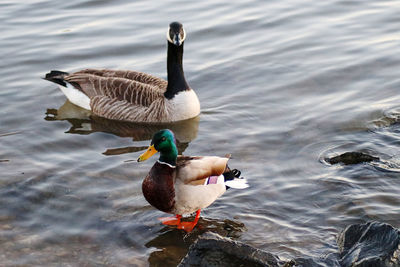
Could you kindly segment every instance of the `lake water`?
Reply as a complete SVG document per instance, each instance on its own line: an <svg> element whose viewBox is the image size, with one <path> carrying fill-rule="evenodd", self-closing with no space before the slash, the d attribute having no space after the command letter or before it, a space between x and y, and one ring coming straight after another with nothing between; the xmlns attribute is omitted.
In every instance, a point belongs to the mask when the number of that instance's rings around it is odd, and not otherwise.
<svg viewBox="0 0 400 267"><path fill-rule="evenodd" d="M400 3L396 1L260 1L152 1L48 1L0 1L0 70L0 260L2 265L122 266L127 265L175 266L199 234L210 230L276 254L285 260L300 256L323 257L337 250L336 235L349 224L377 220L400 228L400 31ZM69 103L57 86L41 79L51 69L73 71L88 67L133 69L166 78L166 31L169 23L176 20L182 22L187 32L184 57L184 69L188 82L199 96L202 112L198 119L170 125L145 125L116 122L94 117L87 112ZM141 183L156 158L140 163L134 161L147 146L153 133L166 126L176 132L180 151L187 155L232 155L230 165L241 170L251 186L248 190L230 190L203 212L198 227L190 234L161 225L157 218L166 215L151 207L142 196ZM379 157L381 161L348 166L327 164L324 159L348 151L361 151Z"/></svg>

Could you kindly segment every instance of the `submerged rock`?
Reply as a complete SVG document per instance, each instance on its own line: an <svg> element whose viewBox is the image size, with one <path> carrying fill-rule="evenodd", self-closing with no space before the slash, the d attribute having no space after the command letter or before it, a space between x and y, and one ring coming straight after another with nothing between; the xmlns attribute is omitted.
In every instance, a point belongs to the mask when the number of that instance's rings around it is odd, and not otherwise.
<svg viewBox="0 0 400 267"><path fill-rule="evenodd" d="M354 267L365 267L369 266L374 267L379 267L400 266L400 235L399 230L394 228L389 224L373 222L362 224L356 224L348 226L339 236L337 241L340 252L340 261L341 266L345 267L349 266Z"/></svg>
<svg viewBox="0 0 400 267"><path fill-rule="evenodd" d="M277 267L283 264L278 257L270 253L255 248L240 242L234 241L228 238L225 238L213 233L209 232L199 237L197 241L191 246L187 255L182 260L178 266L182 267L193 266L206 266L210 267L215 266L258 266Z"/></svg>
<svg viewBox="0 0 400 267"><path fill-rule="evenodd" d="M359 152L347 152L340 155L330 158L325 158L325 162L326 161L331 164L336 164L341 163L347 165L357 164L367 162L376 161L380 159L377 157L372 156L365 153Z"/></svg>

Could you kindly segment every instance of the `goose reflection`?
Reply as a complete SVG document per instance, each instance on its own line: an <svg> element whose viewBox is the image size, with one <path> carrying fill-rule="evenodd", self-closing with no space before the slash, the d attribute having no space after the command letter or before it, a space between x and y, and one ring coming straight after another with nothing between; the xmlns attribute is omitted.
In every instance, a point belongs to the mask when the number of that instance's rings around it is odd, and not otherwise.
<svg viewBox="0 0 400 267"><path fill-rule="evenodd" d="M122 137L132 137L133 141L140 141L151 140L155 132L167 128L172 130L175 134L179 154L183 153L191 141L195 139L197 136L199 121L199 117L179 122L158 124L124 122L122 121L111 120L96 116L89 111L81 108L73 104L67 100L59 109L47 109L45 120L52 121L67 120L71 125L70 129L65 133L86 135L97 132L101 132L110 133ZM103 154L106 155L115 155L135 152L147 149L147 147L141 146L132 146L128 147L116 148L106 150Z"/></svg>

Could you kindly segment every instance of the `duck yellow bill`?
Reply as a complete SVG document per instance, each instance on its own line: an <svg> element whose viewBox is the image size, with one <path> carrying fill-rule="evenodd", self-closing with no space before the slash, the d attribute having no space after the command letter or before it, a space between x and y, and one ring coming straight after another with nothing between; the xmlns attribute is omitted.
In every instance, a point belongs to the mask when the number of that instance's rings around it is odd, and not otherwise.
<svg viewBox="0 0 400 267"><path fill-rule="evenodd" d="M154 147L154 145L152 145L148 147L147 151L140 155L137 161L139 162L144 161L151 157L152 156L156 153L158 152Z"/></svg>

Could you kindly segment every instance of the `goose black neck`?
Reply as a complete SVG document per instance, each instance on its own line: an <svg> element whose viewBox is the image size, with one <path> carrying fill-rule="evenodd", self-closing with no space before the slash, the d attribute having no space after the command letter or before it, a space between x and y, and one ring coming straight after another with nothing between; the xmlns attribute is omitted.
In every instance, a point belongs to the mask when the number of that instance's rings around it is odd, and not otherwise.
<svg viewBox="0 0 400 267"><path fill-rule="evenodd" d="M182 65L183 51L183 45L177 46L169 42L168 43L167 67L168 77L168 83L166 92L164 94L167 99L172 99L177 93L190 89L185 79Z"/></svg>

